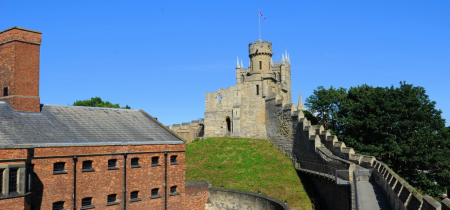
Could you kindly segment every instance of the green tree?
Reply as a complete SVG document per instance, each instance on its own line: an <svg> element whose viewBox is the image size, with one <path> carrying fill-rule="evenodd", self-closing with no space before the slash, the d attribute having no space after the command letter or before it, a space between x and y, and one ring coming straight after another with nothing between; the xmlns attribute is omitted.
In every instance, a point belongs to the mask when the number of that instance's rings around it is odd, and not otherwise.
<svg viewBox="0 0 450 210"><path fill-rule="evenodd" d="M306 106L313 110L326 110L329 124L323 123L328 128L332 128L340 140L350 147L354 148L356 152L367 155L371 155L384 162L397 173L416 187L431 195L437 195L442 192L445 186L449 186L450 145L449 131L445 127L445 121L441 116L441 111L435 108L435 102L430 100L423 87L418 87L402 82L399 87L374 87L366 85L350 88L346 93L338 92L332 87L328 89L320 87L307 100Z"/></svg>
<svg viewBox="0 0 450 210"><path fill-rule="evenodd" d="M131 107L127 105L124 107L119 107L121 106L117 103L118 104L114 104L108 101L101 101L103 100L99 97L92 97L91 99L85 100L78 100L73 103L73 106L79 106L98 107L114 108L131 109Z"/></svg>

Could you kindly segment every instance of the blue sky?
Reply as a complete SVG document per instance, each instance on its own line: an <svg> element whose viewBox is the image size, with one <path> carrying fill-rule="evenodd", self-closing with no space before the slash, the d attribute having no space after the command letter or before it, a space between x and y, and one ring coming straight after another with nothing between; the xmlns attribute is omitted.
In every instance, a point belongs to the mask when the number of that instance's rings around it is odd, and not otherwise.
<svg viewBox="0 0 450 210"><path fill-rule="evenodd" d="M31 1L10 1L0 0L0 30L18 26L42 32L40 79L40 89L41 103L66 105L78 100L99 96L106 100L146 111L167 125L195 120L204 116L205 102L205 93L235 85L235 72L236 55L243 59L244 65L248 65L248 43L258 40L258 6L268 21L262 21L262 39L273 42L276 61L286 49L289 53L292 66L293 102L297 103L300 90L304 101L318 86L347 88L364 84L375 86L399 86L400 81L424 87L431 100L436 101L436 108L441 109L443 118L447 119L446 125L450 126L450 1L444 0L424 1L388 0L282 1Z"/></svg>

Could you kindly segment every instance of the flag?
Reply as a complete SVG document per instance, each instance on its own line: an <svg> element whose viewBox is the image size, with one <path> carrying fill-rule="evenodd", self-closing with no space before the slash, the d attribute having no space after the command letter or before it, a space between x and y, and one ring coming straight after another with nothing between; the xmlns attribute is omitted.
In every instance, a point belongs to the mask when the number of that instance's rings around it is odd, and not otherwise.
<svg viewBox="0 0 450 210"><path fill-rule="evenodd" d="M266 19L263 14L259 11L260 17L261 15L264 19L265 21Z"/></svg>

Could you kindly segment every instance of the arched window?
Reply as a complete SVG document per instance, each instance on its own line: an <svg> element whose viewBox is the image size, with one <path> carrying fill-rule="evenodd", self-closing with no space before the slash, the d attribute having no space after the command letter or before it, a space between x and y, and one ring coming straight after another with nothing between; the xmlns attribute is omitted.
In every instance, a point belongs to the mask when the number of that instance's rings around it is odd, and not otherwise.
<svg viewBox="0 0 450 210"><path fill-rule="evenodd" d="M222 96L220 95L218 95L218 102L220 103L222 99Z"/></svg>
<svg viewBox="0 0 450 210"><path fill-rule="evenodd" d="M227 117L226 120L227 127L227 131L230 132L231 130L231 122L230 118Z"/></svg>

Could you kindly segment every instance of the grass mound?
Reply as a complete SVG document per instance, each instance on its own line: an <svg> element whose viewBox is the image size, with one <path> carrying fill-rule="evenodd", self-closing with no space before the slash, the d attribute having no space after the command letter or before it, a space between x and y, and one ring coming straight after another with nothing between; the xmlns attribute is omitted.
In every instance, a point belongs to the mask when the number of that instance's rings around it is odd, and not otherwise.
<svg viewBox="0 0 450 210"><path fill-rule="evenodd" d="M225 188L254 192L262 191L261 193L278 199L282 201L288 200L288 204L291 209L311 209L312 204L295 170L291 161L275 147L266 140L260 139L234 138L224 138L221 137L205 139L187 144L186 155L186 180L206 180L211 182L213 187L219 188L222 184Z"/></svg>

